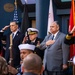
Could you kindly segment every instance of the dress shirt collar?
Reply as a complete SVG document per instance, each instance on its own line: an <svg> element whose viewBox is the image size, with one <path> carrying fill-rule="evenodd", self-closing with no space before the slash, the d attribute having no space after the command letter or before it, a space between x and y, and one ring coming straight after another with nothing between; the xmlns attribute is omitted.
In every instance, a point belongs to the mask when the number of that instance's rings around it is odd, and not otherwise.
<svg viewBox="0 0 75 75"><path fill-rule="evenodd" d="M18 28L16 31L11 34L14 34L14 38L15 36L18 31Z"/></svg>
<svg viewBox="0 0 75 75"><path fill-rule="evenodd" d="M36 40L35 38L33 41L30 41L34 43Z"/></svg>
<svg viewBox="0 0 75 75"><path fill-rule="evenodd" d="M54 39L55 39L59 31L58 30L55 34L51 34L54 35Z"/></svg>

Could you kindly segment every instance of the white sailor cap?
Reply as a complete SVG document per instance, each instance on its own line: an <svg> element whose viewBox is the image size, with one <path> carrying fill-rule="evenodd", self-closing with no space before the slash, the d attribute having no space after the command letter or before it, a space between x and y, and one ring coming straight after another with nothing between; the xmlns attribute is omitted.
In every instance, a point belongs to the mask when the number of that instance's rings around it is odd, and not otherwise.
<svg viewBox="0 0 75 75"><path fill-rule="evenodd" d="M21 44L18 46L19 50L26 49L34 51L35 47L35 45L27 44Z"/></svg>
<svg viewBox="0 0 75 75"><path fill-rule="evenodd" d="M74 55L73 62L75 65L75 57Z"/></svg>
<svg viewBox="0 0 75 75"><path fill-rule="evenodd" d="M27 30L29 35L35 34L39 32L39 30L35 28L28 28Z"/></svg>

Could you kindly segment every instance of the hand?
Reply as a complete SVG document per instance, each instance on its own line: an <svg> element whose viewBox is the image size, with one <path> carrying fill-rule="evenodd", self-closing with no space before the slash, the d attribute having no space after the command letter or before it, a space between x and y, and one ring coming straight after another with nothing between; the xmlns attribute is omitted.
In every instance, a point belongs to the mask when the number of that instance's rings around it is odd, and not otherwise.
<svg viewBox="0 0 75 75"><path fill-rule="evenodd" d="M37 43L36 47L39 47L40 45L40 41L37 41Z"/></svg>
<svg viewBox="0 0 75 75"><path fill-rule="evenodd" d="M75 25L70 32L71 34L75 32Z"/></svg>
<svg viewBox="0 0 75 75"><path fill-rule="evenodd" d="M55 40L49 40L46 42L46 46L48 46L52 44L54 44Z"/></svg>
<svg viewBox="0 0 75 75"><path fill-rule="evenodd" d="M9 73L13 74L13 75L18 73L17 69L16 69L13 67L9 65L8 64Z"/></svg>
<svg viewBox="0 0 75 75"><path fill-rule="evenodd" d="M8 29L9 28L9 24L7 27L6 25L3 29L2 27L2 31L4 31Z"/></svg>
<svg viewBox="0 0 75 75"><path fill-rule="evenodd" d="M25 36L22 42L23 44L27 42L26 41L29 39L27 38L29 37Z"/></svg>
<svg viewBox="0 0 75 75"><path fill-rule="evenodd" d="M65 64L63 64L63 70L67 69L69 67Z"/></svg>

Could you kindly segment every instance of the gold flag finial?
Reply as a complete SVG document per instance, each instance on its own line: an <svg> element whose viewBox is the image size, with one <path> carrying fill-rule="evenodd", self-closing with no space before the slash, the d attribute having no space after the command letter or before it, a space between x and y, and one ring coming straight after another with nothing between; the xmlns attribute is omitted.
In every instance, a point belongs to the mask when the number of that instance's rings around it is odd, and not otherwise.
<svg viewBox="0 0 75 75"><path fill-rule="evenodd" d="M17 0L15 0L14 5L15 3L16 10L17 8Z"/></svg>

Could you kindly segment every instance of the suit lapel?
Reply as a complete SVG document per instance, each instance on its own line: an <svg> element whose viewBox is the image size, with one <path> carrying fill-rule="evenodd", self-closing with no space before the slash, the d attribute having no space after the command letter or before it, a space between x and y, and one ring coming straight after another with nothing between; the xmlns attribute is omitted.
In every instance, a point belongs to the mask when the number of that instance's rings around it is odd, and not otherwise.
<svg viewBox="0 0 75 75"><path fill-rule="evenodd" d="M15 36L14 39L18 36L20 32L18 31Z"/></svg>
<svg viewBox="0 0 75 75"><path fill-rule="evenodd" d="M52 40L53 35L51 33L49 36L49 40Z"/></svg>
<svg viewBox="0 0 75 75"><path fill-rule="evenodd" d="M60 33L59 31L55 38L56 41L59 37L60 35Z"/></svg>

